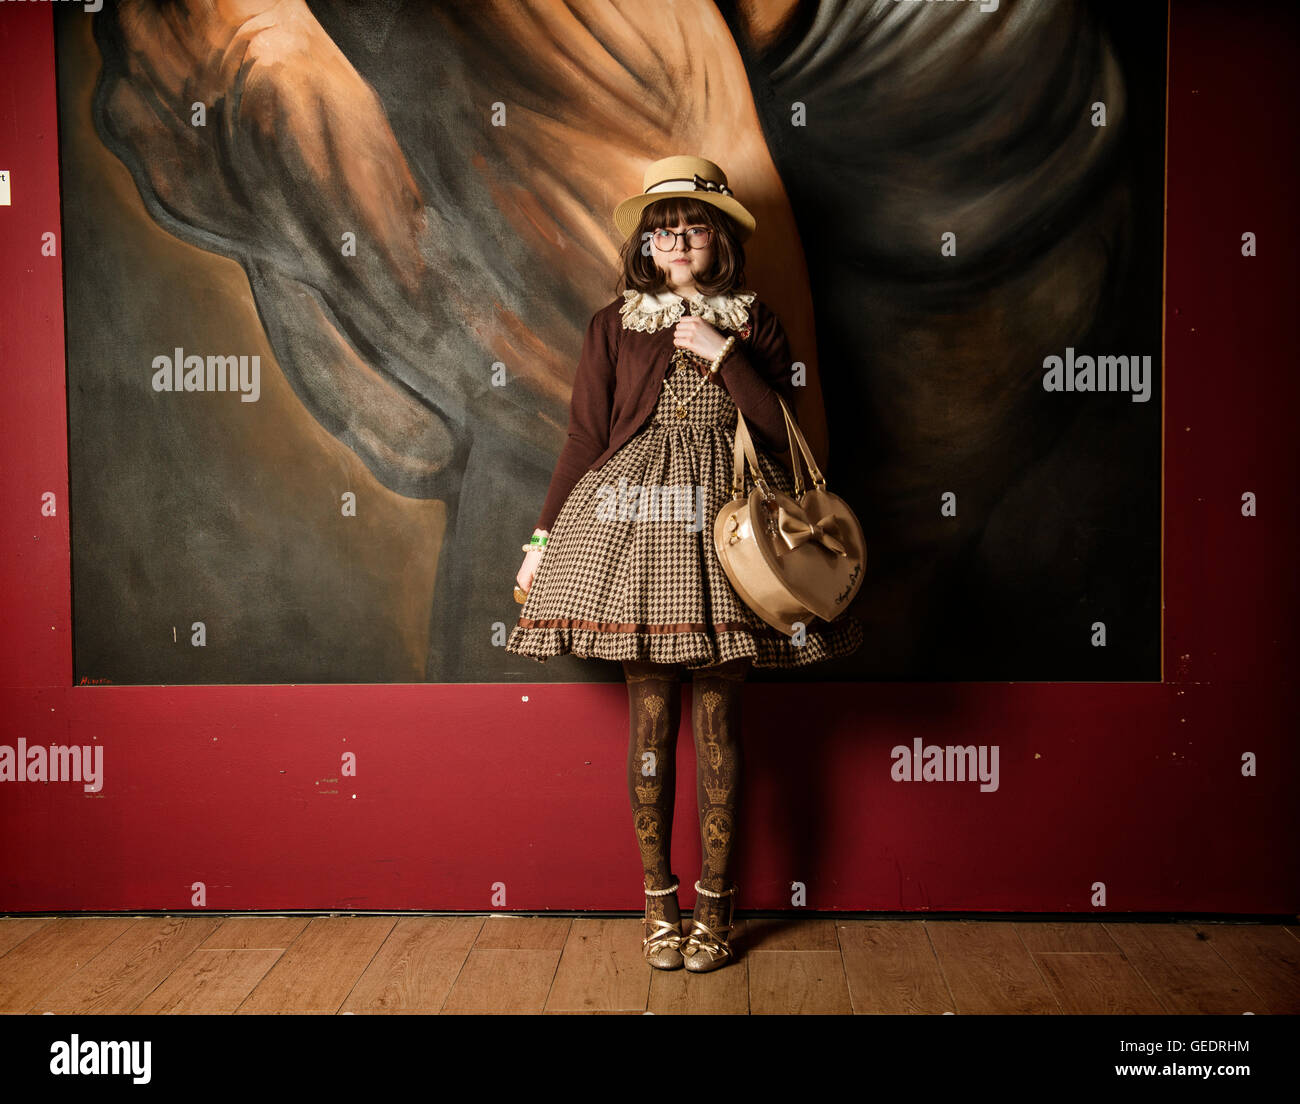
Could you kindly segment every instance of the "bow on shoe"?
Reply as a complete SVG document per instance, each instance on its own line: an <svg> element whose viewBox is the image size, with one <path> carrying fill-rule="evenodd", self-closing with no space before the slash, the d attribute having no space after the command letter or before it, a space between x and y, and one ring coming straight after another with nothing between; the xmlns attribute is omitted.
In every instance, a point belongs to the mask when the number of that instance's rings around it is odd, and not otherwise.
<svg viewBox="0 0 1300 1104"><path fill-rule="evenodd" d="M730 196L734 193L725 185L701 178L698 174L693 174L693 182L696 190L700 190L715 191Z"/></svg>
<svg viewBox="0 0 1300 1104"><path fill-rule="evenodd" d="M847 555L847 550L841 539L835 519L831 513L812 523L801 511L789 511L783 506L778 506L777 528L789 549L793 550L809 540L815 539L828 549L840 555Z"/></svg>

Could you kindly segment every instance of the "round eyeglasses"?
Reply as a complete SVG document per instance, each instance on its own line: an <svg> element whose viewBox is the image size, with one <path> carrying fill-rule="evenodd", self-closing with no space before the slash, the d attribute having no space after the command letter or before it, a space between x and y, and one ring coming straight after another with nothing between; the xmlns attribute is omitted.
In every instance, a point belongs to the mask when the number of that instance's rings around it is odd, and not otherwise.
<svg viewBox="0 0 1300 1104"><path fill-rule="evenodd" d="M685 236L689 248L694 249L704 248L711 241L712 233L708 227L695 226L681 232L677 232L663 228L656 229L651 236L653 242L656 248L661 251L675 250L678 238Z"/></svg>

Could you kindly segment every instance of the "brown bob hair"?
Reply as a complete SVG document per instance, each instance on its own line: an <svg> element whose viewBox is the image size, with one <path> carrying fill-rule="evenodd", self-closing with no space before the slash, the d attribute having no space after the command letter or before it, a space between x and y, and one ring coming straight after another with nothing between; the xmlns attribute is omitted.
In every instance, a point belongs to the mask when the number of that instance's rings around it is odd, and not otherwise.
<svg viewBox="0 0 1300 1104"><path fill-rule="evenodd" d="M712 230L713 262L695 279L696 287L706 296L730 294L743 286L745 253L733 219L719 208L689 196L681 196L655 201L644 208L637 228L623 245L621 252L623 270L617 291L632 290L654 293L669 287L666 275L655 263L651 254L654 248L646 236L657 227L670 227L680 222L687 225L706 225Z"/></svg>

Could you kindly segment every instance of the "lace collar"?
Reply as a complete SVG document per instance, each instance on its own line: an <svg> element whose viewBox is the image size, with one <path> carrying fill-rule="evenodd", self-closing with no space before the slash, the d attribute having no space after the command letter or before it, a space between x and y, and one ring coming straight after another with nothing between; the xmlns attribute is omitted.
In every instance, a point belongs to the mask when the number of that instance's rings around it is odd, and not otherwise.
<svg viewBox="0 0 1300 1104"><path fill-rule="evenodd" d="M739 331L747 327L749 319L748 307L756 298L755 292L739 292L733 295L705 296L696 290L685 298L667 289L658 293L645 293L633 290L623 291L625 301L620 309L623 329L652 332L674 325L682 317L685 303L689 301L692 305L691 313L720 329Z"/></svg>

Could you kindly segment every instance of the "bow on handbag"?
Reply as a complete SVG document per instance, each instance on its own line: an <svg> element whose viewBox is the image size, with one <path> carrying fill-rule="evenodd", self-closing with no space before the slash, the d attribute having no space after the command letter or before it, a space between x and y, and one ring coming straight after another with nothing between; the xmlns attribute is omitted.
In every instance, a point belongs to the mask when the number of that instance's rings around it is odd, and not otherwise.
<svg viewBox="0 0 1300 1104"><path fill-rule="evenodd" d="M833 514L826 514L815 522L810 522L804 512L796 507L778 505L777 529L788 549L793 550L809 540L815 540L840 556L848 554Z"/></svg>

